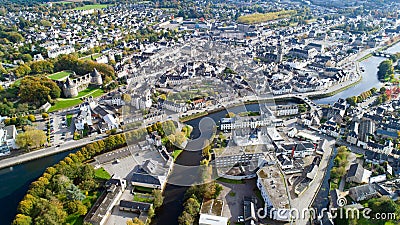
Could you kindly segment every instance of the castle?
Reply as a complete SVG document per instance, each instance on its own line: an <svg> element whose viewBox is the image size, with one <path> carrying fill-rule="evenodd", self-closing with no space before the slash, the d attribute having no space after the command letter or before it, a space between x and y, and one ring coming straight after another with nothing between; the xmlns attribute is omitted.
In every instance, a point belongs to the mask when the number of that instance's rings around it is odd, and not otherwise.
<svg viewBox="0 0 400 225"><path fill-rule="evenodd" d="M76 97L80 91L86 89L89 85L102 86L103 82L101 75L95 68L94 71L85 75L74 78L71 78L69 75L65 81L66 82L61 81L57 82L60 87L62 90L65 97ZM72 77L75 77L74 74Z"/></svg>

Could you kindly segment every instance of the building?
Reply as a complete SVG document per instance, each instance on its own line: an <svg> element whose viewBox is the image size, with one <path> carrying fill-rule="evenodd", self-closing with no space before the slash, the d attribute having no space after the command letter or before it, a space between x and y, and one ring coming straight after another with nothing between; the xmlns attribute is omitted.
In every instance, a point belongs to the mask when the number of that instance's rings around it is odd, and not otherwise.
<svg viewBox="0 0 400 225"><path fill-rule="evenodd" d="M279 105L274 108L276 109L272 109L276 112L276 116L284 116L297 115L298 113L298 106L295 104L291 105Z"/></svg>
<svg viewBox="0 0 400 225"><path fill-rule="evenodd" d="M222 216L222 214L224 206L224 201L221 199L213 199L209 200L204 200L201 206L200 212L199 225L227 225L229 220L229 218L225 217Z"/></svg>
<svg viewBox="0 0 400 225"><path fill-rule="evenodd" d="M94 225L104 225L111 214L113 208L117 203L126 187L126 181L122 179L118 178L112 178L105 183L106 190L100 196L94 205L87 214L84 219L84 221Z"/></svg>
<svg viewBox="0 0 400 225"><path fill-rule="evenodd" d="M131 182L133 186L137 186L155 189L163 190L166 184L167 178L172 166L171 159L169 159L165 165L151 159L147 159L143 164L136 167L133 173L131 178Z"/></svg>
<svg viewBox="0 0 400 225"><path fill-rule="evenodd" d="M53 48L48 50L48 57L51 58L56 58L60 55L65 54L69 54L75 52L75 51L74 47L70 45L67 45L65 46Z"/></svg>
<svg viewBox="0 0 400 225"><path fill-rule="evenodd" d="M95 69L93 69L95 70L91 73L81 76L72 75L68 76L64 83L64 81L57 81L57 83L60 87L65 97L73 97L77 96L79 92L85 89L90 85L93 85L99 87L103 85L103 81L100 73Z"/></svg>
<svg viewBox="0 0 400 225"><path fill-rule="evenodd" d="M314 151L315 153L316 145L313 144L309 142L299 142L297 143L286 143L279 146L277 150L277 154L282 154L296 158L302 158L306 156L313 155Z"/></svg>
<svg viewBox="0 0 400 225"><path fill-rule="evenodd" d="M264 209L268 218L275 220L282 221L290 221L290 207L289 196L287 192L284 177L276 163L272 165L268 165L260 169L257 173L257 186L265 203Z"/></svg>
<svg viewBox="0 0 400 225"><path fill-rule="evenodd" d="M138 219L145 223L147 223L148 215L149 210L152 208L152 204L151 203L139 202L131 201L121 200L119 204L119 210L122 211L130 212L134 213L138 215Z"/></svg>
<svg viewBox="0 0 400 225"><path fill-rule="evenodd" d="M378 196L378 193L374 187L373 184L367 184L359 186L350 188L349 191L349 195L353 200L357 202L365 200L370 200L368 199L374 198Z"/></svg>
<svg viewBox="0 0 400 225"><path fill-rule="evenodd" d="M9 125L0 129L0 156L2 156L7 155L11 153L10 150L13 149L17 149L18 147L15 142L15 141L17 134L16 128L15 125Z"/></svg>
<svg viewBox="0 0 400 225"><path fill-rule="evenodd" d="M357 163L355 163L351 165L346 177L346 182L352 182L361 184L362 183L368 183L368 181L372 173L372 172L363 168L361 164Z"/></svg>

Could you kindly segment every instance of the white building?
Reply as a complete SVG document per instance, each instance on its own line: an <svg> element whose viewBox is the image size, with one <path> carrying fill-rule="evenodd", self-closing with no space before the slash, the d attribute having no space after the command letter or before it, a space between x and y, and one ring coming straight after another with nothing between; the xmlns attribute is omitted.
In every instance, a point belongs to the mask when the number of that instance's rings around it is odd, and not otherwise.
<svg viewBox="0 0 400 225"><path fill-rule="evenodd" d="M55 58L59 56L60 55L65 54L69 54L75 52L75 51L74 47L70 45L66 45L66 46L59 47L52 49L48 50L48 57L51 58Z"/></svg>
<svg viewBox="0 0 400 225"><path fill-rule="evenodd" d="M268 218L275 220L282 221L290 221L290 207L289 196L285 187L286 187L284 176L280 171L276 163L273 165L269 165L261 169L257 173L257 186L261 193L263 199L265 203L264 208L266 214Z"/></svg>

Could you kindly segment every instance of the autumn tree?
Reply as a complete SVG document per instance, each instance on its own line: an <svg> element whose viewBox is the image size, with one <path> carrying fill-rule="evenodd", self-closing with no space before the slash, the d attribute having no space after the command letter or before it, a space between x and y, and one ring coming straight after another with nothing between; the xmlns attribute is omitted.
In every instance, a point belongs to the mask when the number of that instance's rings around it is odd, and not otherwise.
<svg viewBox="0 0 400 225"><path fill-rule="evenodd" d="M44 131L31 128L30 128L24 132L17 135L16 139L16 143L20 148L27 149L36 148L42 146L47 142L47 138Z"/></svg>
<svg viewBox="0 0 400 225"><path fill-rule="evenodd" d="M26 102L35 104L36 106L40 106L47 102L57 98L60 97L61 90L54 81L46 77L37 77L27 76L22 79L19 88L19 94L22 102Z"/></svg>
<svg viewBox="0 0 400 225"><path fill-rule="evenodd" d="M29 216L27 216L23 214L17 214L12 224L13 225L31 225L32 223L32 218Z"/></svg>

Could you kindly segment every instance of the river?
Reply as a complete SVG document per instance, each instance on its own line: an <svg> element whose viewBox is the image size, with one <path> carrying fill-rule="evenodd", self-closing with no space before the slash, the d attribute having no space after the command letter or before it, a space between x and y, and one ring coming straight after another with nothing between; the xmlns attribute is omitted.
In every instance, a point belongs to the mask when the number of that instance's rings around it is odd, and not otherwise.
<svg viewBox="0 0 400 225"><path fill-rule="evenodd" d="M55 155L50 156L31 161L11 167L2 169L0 171L0 200L4 206L2 210L0 210L0 225L10 225L15 216L18 204L22 199L26 193L29 187L30 183L37 179L41 175L42 175L46 168L55 164L61 160L65 157L70 153L77 150L70 150L70 151L59 153Z"/></svg>
<svg viewBox="0 0 400 225"><path fill-rule="evenodd" d="M345 99L349 97L358 95L365 91L366 91L374 87L378 89L384 85L378 80L377 75L378 67L380 63L386 59L382 57L371 57L366 60L360 62L360 66L364 68L366 72L362 72L362 78L361 82L337 94L330 97L315 100L316 103L321 104L331 104L335 102L340 98ZM391 54L395 53L400 52L400 43L398 43L384 51Z"/></svg>

